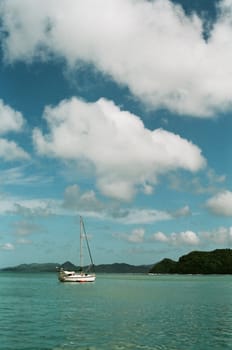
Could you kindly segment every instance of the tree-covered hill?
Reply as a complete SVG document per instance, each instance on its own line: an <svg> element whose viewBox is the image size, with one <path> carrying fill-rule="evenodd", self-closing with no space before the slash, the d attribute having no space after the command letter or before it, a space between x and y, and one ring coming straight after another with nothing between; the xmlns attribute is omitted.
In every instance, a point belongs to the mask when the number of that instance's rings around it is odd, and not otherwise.
<svg viewBox="0 0 232 350"><path fill-rule="evenodd" d="M179 258L177 262L170 259L164 259L156 264L150 269L150 273L167 273L190 274L232 274L232 249L217 249L209 252L197 251L190 252L190 253Z"/></svg>
<svg viewBox="0 0 232 350"><path fill-rule="evenodd" d="M193 251L181 257L176 261L166 258L159 262L153 265L144 265L136 266L123 263L105 264L95 266L95 272L100 273L159 273L161 274L166 273L171 274L175 273L182 274L232 274L232 249L217 249L209 252L199 251ZM22 264L17 266L0 269L3 272L38 272L56 272L59 267L69 270L78 270L78 266L76 266L70 262L66 262L62 264L51 263L39 264L34 263L32 264Z"/></svg>
<svg viewBox="0 0 232 350"><path fill-rule="evenodd" d="M62 264L54 263L48 263L40 264L36 263L28 264L22 264L17 266L2 268L0 271L5 272L28 272L32 273L49 272L57 272L59 268L63 268L66 270L79 270L80 268L72 263L68 261ZM147 273L151 267L151 265L141 265L137 266L124 263L116 263L112 264L106 264L98 265L94 266L95 272L98 273Z"/></svg>

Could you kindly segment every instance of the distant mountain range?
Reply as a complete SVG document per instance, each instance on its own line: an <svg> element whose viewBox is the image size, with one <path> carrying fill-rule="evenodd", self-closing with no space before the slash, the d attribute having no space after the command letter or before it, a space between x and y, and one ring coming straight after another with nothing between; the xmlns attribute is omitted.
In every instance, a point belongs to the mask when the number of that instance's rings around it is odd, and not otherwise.
<svg viewBox="0 0 232 350"><path fill-rule="evenodd" d="M166 258L159 262L152 265L141 265L137 266L124 263L103 264L95 266L95 273L139 273L170 274L232 274L232 249L217 249L211 252L195 251L191 252L188 254L181 257L176 261ZM17 266L0 269L1 272L34 272L32 273L41 272L56 272L59 268L63 268L66 270L77 270L80 268L68 261L60 265L56 263L49 263L39 264L35 263L31 264L22 264Z"/></svg>
<svg viewBox="0 0 232 350"><path fill-rule="evenodd" d="M57 272L58 268L63 268L66 270L78 270L79 267L68 261L60 265L56 263L46 263L40 264L36 263L28 264L22 264L17 266L2 268L0 271L4 272L35 272L33 273L40 272ZM137 266L131 265L124 263L115 263L113 264L103 264L95 266L94 267L96 273L148 273L152 265L143 265Z"/></svg>

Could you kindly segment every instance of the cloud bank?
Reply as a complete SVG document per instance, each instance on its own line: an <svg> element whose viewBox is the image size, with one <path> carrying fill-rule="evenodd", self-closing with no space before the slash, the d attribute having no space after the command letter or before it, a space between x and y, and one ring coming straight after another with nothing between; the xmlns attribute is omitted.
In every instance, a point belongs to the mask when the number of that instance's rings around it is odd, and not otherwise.
<svg viewBox="0 0 232 350"><path fill-rule="evenodd" d="M131 200L137 191L142 191L146 194L151 193L151 189L157 182L158 175L179 169L184 169L192 172L196 172L205 166L206 162L197 146L175 134L161 129L151 131L145 128L143 123L139 117L128 112L120 110L113 102L101 99L95 103L87 103L76 98L65 100L55 107L46 107L44 117L48 123L49 133L44 135L40 129L34 129L33 138L36 149L42 155L55 157L65 160L79 161L84 160L91 164L96 176L97 185L102 194L106 196L123 200ZM150 190L147 192L148 186Z"/></svg>
<svg viewBox="0 0 232 350"><path fill-rule="evenodd" d="M153 241L174 246L192 246L203 247L211 245L221 246L225 246L230 247L232 244L232 227L220 227L209 231L204 231L196 233L196 232L189 230L181 232L174 232L168 235L162 232L157 232L153 234L150 238L151 241Z"/></svg>
<svg viewBox="0 0 232 350"><path fill-rule="evenodd" d="M177 113L201 117L212 117L216 112L231 108L232 92L231 67L232 53L231 47L232 37L232 0L226 0L218 2L218 9L217 18L206 41L203 34L203 28L207 27L202 19L196 13L188 17L179 4L174 4L168 0L100 0L94 1L68 0L68 7L66 0L55 1L51 0L42 3L38 0L2 0L0 8L4 38L3 47L6 61L11 62L18 60L31 62L35 59L44 61L54 56L63 57L71 69L82 63L91 64L102 73L108 75L117 83L129 87L130 91L142 101L152 108L164 107Z"/></svg>
<svg viewBox="0 0 232 350"><path fill-rule="evenodd" d="M126 241L127 242L139 245L149 243L149 247L155 242L156 246L159 243L165 245L176 247L196 247L193 249L199 249L200 247L211 246L223 246L230 247L232 244L232 227L221 227L208 231L196 232L189 230L178 232L173 232L169 234L166 234L161 231L156 232L151 235L146 237L146 231L142 228L135 229L128 233L118 233L113 235L114 238Z"/></svg>

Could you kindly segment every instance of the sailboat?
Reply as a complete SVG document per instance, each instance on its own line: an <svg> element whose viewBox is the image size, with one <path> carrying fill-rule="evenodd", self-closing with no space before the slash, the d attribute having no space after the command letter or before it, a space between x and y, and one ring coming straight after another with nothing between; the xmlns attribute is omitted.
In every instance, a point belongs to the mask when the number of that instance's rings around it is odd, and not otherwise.
<svg viewBox="0 0 232 350"><path fill-rule="evenodd" d="M58 278L60 282L94 282L96 278L96 276L94 272L90 272L93 271L94 267L93 261L89 245L87 236L84 224L83 219L80 215L80 267L79 271L73 271L65 270L62 268L60 269L58 274ZM90 265L86 268L83 267L83 241L85 241L89 256L90 260Z"/></svg>

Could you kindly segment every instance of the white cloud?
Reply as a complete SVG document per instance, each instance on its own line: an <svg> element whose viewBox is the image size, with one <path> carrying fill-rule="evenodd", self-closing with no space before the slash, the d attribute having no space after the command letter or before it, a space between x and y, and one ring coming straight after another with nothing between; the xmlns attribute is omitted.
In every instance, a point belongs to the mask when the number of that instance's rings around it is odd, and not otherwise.
<svg viewBox="0 0 232 350"><path fill-rule="evenodd" d="M8 161L26 159L26 160L30 158L29 154L26 152L13 141L9 141L5 139L0 139L0 158L2 158L6 161Z"/></svg>
<svg viewBox="0 0 232 350"><path fill-rule="evenodd" d="M206 241L206 242L210 242L215 244L225 246L227 247L232 245L232 227L221 227L214 229L211 231L204 231L201 233L202 239Z"/></svg>
<svg viewBox="0 0 232 350"><path fill-rule="evenodd" d="M232 192L228 191L224 191L217 194L211 198L206 202L206 207L213 213L217 215L228 216L228 217L232 216Z"/></svg>
<svg viewBox="0 0 232 350"><path fill-rule="evenodd" d="M191 177L187 174L174 174L176 173L169 174L168 178L171 188L175 190L182 191L186 191L191 193L200 194L206 194L204 193L212 194L218 192L219 187L223 186L226 179L225 175L216 175L212 169L206 169L205 173L201 173L201 177L197 176Z"/></svg>
<svg viewBox="0 0 232 350"><path fill-rule="evenodd" d="M19 112L14 110L9 106L4 104L4 103L0 98L0 134L4 134L12 131L17 132L21 130L24 123L23 115Z"/></svg>
<svg viewBox="0 0 232 350"><path fill-rule="evenodd" d="M51 178L47 177L45 178L38 174L38 172L34 175L29 175L30 171L29 167L25 166L26 165L21 166L11 167L6 169L0 170L0 183L3 185L24 185L38 184L38 183L42 184L46 183L51 182Z"/></svg>
<svg viewBox="0 0 232 350"><path fill-rule="evenodd" d="M128 241L132 243L142 243L144 239L144 235L145 233L144 229L136 229L132 231L132 232L128 237Z"/></svg>
<svg viewBox="0 0 232 350"><path fill-rule="evenodd" d="M124 240L130 243L143 243L144 241L145 230L141 228L137 228L139 229L135 229L129 234L124 234L120 233L116 234L113 234L113 238L114 237L118 239Z"/></svg>
<svg viewBox="0 0 232 350"><path fill-rule="evenodd" d="M75 213L77 212L84 213L83 215L88 216L96 216L100 219L108 220L112 220L119 223L128 225L139 224L149 224L154 223L160 221L165 221L170 220L176 217L176 213L152 209L134 208L121 207L117 201L101 201L97 198L96 194L93 190L82 192L77 184L66 187L64 194L64 200L62 204L63 208ZM185 207L178 210L178 216L184 216L188 215L186 212L188 207Z"/></svg>
<svg viewBox="0 0 232 350"><path fill-rule="evenodd" d="M85 216L96 216L100 219L117 221L116 222L128 225L133 224L148 224L160 221L164 221L173 219L174 215L165 211L157 210L153 209L131 208L122 208L118 202L112 201L101 201L97 198L96 194L93 190L82 192L78 185L71 185L66 188L64 194L64 200L62 206L65 209L75 212L83 212Z"/></svg>
<svg viewBox="0 0 232 350"><path fill-rule="evenodd" d="M0 250L11 251L15 249L15 246L11 243L3 243L5 244L0 244Z"/></svg>
<svg viewBox="0 0 232 350"><path fill-rule="evenodd" d="M157 232L152 235L149 240L159 242L165 244L176 246L189 246L208 247L219 247L217 246L226 247L231 247L232 243L232 227L221 227L206 231L202 231L197 233L190 230L185 231L176 233L166 234L162 232Z"/></svg>
<svg viewBox="0 0 232 350"><path fill-rule="evenodd" d="M231 68L232 50L231 51L232 21L231 0L226 0L218 2L218 12L217 17L207 41L203 38L203 20L195 14L187 16L179 5L167 0L141 1L129 0L100 0L92 1L70 0L67 7L67 1L63 0L56 1L48 0L42 3L38 0L1 0L1 13L3 21L3 30L8 33L5 38L4 47L6 58L11 62L18 59L29 61L39 57L43 60L55 54L65 58L70 67L74 67L80 62L91 63L99 70L109 75L117 82L128 86L134 95L138 97L153 108L166 107L179 113L208 117L215 114L217 110L223 110L231 107L232 93Z"/></svg>
<svg viewBox="0 0 232 350"><path fill-rule="evenodd" d="M188 247L188 249L195 250L205 250L221 248L228 248L232 247L232 227L221 227L206 231L196 232L189 230L178 232L173 232L169 234L159 231L149 236L146 236L146 232L144 228L137 228L128 233L114 233L113 236L116 239L131 243L137 244L137 245L141 251L147 251L146 246L149 246L149 250L150 252L154 251L154 254L157 253L157 249L160 249L160 244L164 247L168 246L174 249L183 247L184 248ZM165 252L167 248L163 248L164 250Z"/></svg>
<svg viewBox="0 0 232 350"><path fill-rule="evenodd" d="M5 134L9 132L19 132L22 128L24 121L22 114L19 112L14 110L9 106L4 104L4 103L0 98L0 134ZM18 160L23 159L30 159L29 154L25 151L13 141L10 141L4 138L0 138L0 157L6 161Z"/></svg>
<svg viewBox="0 0 232 350"><path fill-rule="evenodd" d="M195 247L203 249L211 247L211 249L214 248L223 247L223 248L232 246L232 227L220 227L209 231L203 231L198 233L188 230L181 232L174 232L170 234L166 234L160 231L153 234L145 239L145 230L142 228L138 228L129 233L121 233L113 234L113 237L122 240L132 243L136 243L147 244L151 247L151 242L161 243L162 245L166 245L176 247Z"/></svg>
<svg viewBox="0 0 232 350"><path fill-rule="evenodd" d="M167 243L173 245L180 246L184 245L195 246L200 244L200 240L198 236L195 232L188 230L188 231L177 233L172 233L169 235L165 235L164 233L160 232L154 233L151 238L153 240L158 241L163 243Z"/></svg>
<svg viewBox="0 0 232 350"><path fill-rule="evenodd" d="M154 209L130 208L117 208L112 207L112 211L108 212L109 216L120 223L127 224L148 224L155 223L161 221L165 221L172 220L178 217L182 217L191 215L190 207L186 206L178 210L173 212L169 211L163 211Z"/></svg>
<svg viewBox="0 0 232 350"><path fill-rule="evenodd" d="M54 200L45 198L43 199L39 198L31 199L23 199L19 197L16 197L4 194L0 194L0 215L13 214L19 214L25 216L45 216L55 214L60 214L65 212L61 208L61 202Z"/></svg>
<svg viewBox="0 0 232 350"><path fill-rule="evenodd" d="M154 233L152 237L153 240L158 241L164 243L168 243L170 241L168 237L163 233L161 232L156 232L158 233Z"/></svg>
<svg viewBox="0 0 232 350"><path fill-rule="evenodd" d="M125 224L145 224L154 223L160 221L164 221L169 220L173 218L171 214L167 213L166 211L162 211L153 209L141 209L131 208L129 209L122 210L124 209L122 209L118 211L116 210L114 214L114 219L115 219L119 222Z"/></svg>
<svg viewBox="0 0 232 350"><path fill-rule="evenodd" d="M96 198L96 193L92 190L81 193L79 186L75 185L71 185L73 186L69 186L65 189L63 205L64 208L74 210L93 212L98 212L103 210L104 209L104 205Z"/></svg>
<svg viewBox="0 0 232 350"><path fill-rule="evenodd" d="M189 216L191 215L191 211L188 205L185 206L179 209L172 213L173 218L174 217L178 217Z"/></svg>
<svg viewBox="0 0 232 350"><path fill-rule="evenodd" d="M40 198L28 199L10 196L5 194L0 194L0 215L13 214L28 218L37 216L64 215L77 215L77 212L86 217L96 217L100 220L105 220L121 224L130 225L138 225L155 223L157 222L171 220L176 217L175 213L173 214L170 212L152 209L134 208L122 208L119 202L111 201L100 201L93 190L82 192L77 185L73 185L66 187L63 200L58 200L46 198ZM16 223L15 233L19 234L28 232L29 229L35 227L29 222L25 221L21 221Z"/></svg>
<svg viewBox="0 0 232 350"><path fill-rule="evenodd" d="M161 129L151 131L145 128L140 118L126 111L122 111L112 102L101 98L95 103L87 103L76 98L70 100L65 100L55 107L49 107L45 109L44 117L47 121L50 131L48 135L43 135L41 130L35 129L33 133L33 140L38 152L42 155L46 155L68 160L80 161L84 159L93 165L97 179L97 186L104 195L124 200L130 200L141 186L146 193L151 193L151 188L156 184L158 176L173 170L182 169L194 172L205 166L206 162L197 146L175 134Z"/></svg>

